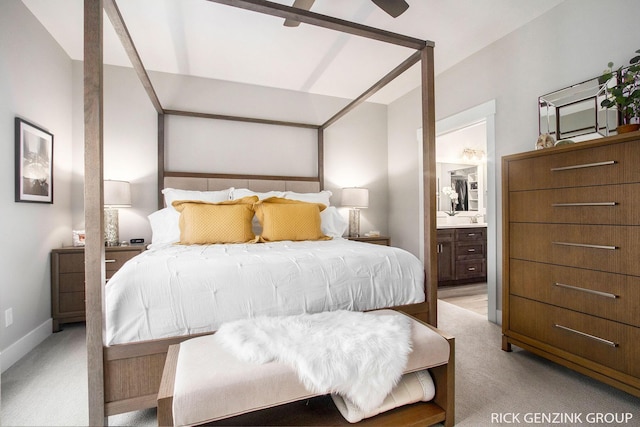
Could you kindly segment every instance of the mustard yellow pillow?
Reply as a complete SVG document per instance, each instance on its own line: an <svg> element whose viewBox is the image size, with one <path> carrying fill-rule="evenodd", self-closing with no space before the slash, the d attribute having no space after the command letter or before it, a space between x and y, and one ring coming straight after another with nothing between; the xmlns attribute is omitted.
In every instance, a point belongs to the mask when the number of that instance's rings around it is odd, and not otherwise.
<svg viewBox="0 0 640 427"><path fill-rule="evenodd" d="M324 235L321 230L321 225L320 212L327 207L319 203L310 203L274 197L257 202L254 206L256 215L262 227L262 233L260 237L260 241L273 241L290 240L294 241L311 240L327 240L331 238Z"/></svg>
<svg viewBox="0 0 640 427"><path fill-rule="evenodd" d="M200 201L191 201L179 200L172 203L173 207L180 213L179 225L180 231L180 243L185 245L194 244L241 243L255 241L255 235L252 230L252 219L254 215L253 204L259 200L257 196L249 196L241 199L216 203L211 203Z"/></svg>

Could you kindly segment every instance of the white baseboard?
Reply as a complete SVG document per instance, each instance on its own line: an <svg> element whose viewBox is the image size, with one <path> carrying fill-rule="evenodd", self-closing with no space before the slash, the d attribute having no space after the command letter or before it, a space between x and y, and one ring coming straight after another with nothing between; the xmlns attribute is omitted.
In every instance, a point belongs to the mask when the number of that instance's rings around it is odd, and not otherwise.
<svg viewBox="0 0 640 427"><path fill-rule="evenodd" d="M49 319L28 333L13 344L0 353L0 373L3 373L52 334L52 319Z"/></svg>

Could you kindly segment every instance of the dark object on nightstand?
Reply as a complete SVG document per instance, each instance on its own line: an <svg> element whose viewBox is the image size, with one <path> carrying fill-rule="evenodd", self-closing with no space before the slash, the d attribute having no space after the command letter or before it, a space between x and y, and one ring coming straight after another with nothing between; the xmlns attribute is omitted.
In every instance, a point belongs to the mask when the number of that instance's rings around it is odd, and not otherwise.
<svg viewBox="0 0 640 427"><path fill-rule="evenodd" d="M140 244L144 244L144 238L133 238L131 239L130 240L130 244L135 245Z"/></svg>
<svg viewBox="0 0 640 427"><path fill-rule="evenodd" d="M346 237L348 240L365 242L375 244L390 246L390 238L385 236L368 237L364 236L356 237L352 237L348 236L350 237Z"/></svg>
<svg viewBox="0 0 640 427"><path fill-rule="evenodd" d="M60 324L85 321L85 276L84 247L65 247L51 250L51 310L53 322L53 332L59 332ZM145 245L137 246L123 246L105 247L105 268L107 281L127 261L145 250Z"/></svg>

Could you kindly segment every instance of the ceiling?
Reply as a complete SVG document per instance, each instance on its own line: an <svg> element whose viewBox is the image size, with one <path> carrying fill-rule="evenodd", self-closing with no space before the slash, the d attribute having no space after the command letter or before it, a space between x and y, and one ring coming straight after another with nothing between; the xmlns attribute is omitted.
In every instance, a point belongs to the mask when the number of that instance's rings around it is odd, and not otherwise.
<svg viewBox="0 0 640 427"><path fill-rule="evenodd" d="M283 26L283 19L200 0L117 0L118 5L145 67L149 70L188 75L320 94L352 99L357 97L413 53L411 49L399 47L304 24L293 28ZM435 42L435 67L436 75L551 9L565 0L407 0L411 7L398 18L392 18L368 0L316 0L311 11L417 38ZM83 0L21 0L25 4L73 60L83 60ZM420 85L419 67L414 66L369 100L387 104ZM105 14L104 63L130 67L129 61L108 19ZM293 0L276 0L278 4L292 5Z"/></svg>

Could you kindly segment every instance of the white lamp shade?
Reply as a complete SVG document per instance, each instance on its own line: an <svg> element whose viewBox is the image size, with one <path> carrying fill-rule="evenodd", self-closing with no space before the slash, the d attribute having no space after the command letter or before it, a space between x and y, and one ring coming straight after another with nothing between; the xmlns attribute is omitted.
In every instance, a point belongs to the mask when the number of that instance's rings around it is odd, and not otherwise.
<svg viewBox="0 0 640 427"><path fill-rule="evenodd" d="M125 181L109 180L104 180L104 206L113 207L131 207L131 198L130 183Z"/></svg>
<svg viewBox="0 0 640 427"><path fill-rule="evenodd" d="M344 188L342 191L342 206L346 207L357 208L367 208L369 204L369 193L368 189L364 188L354 187Z"/></svg>

